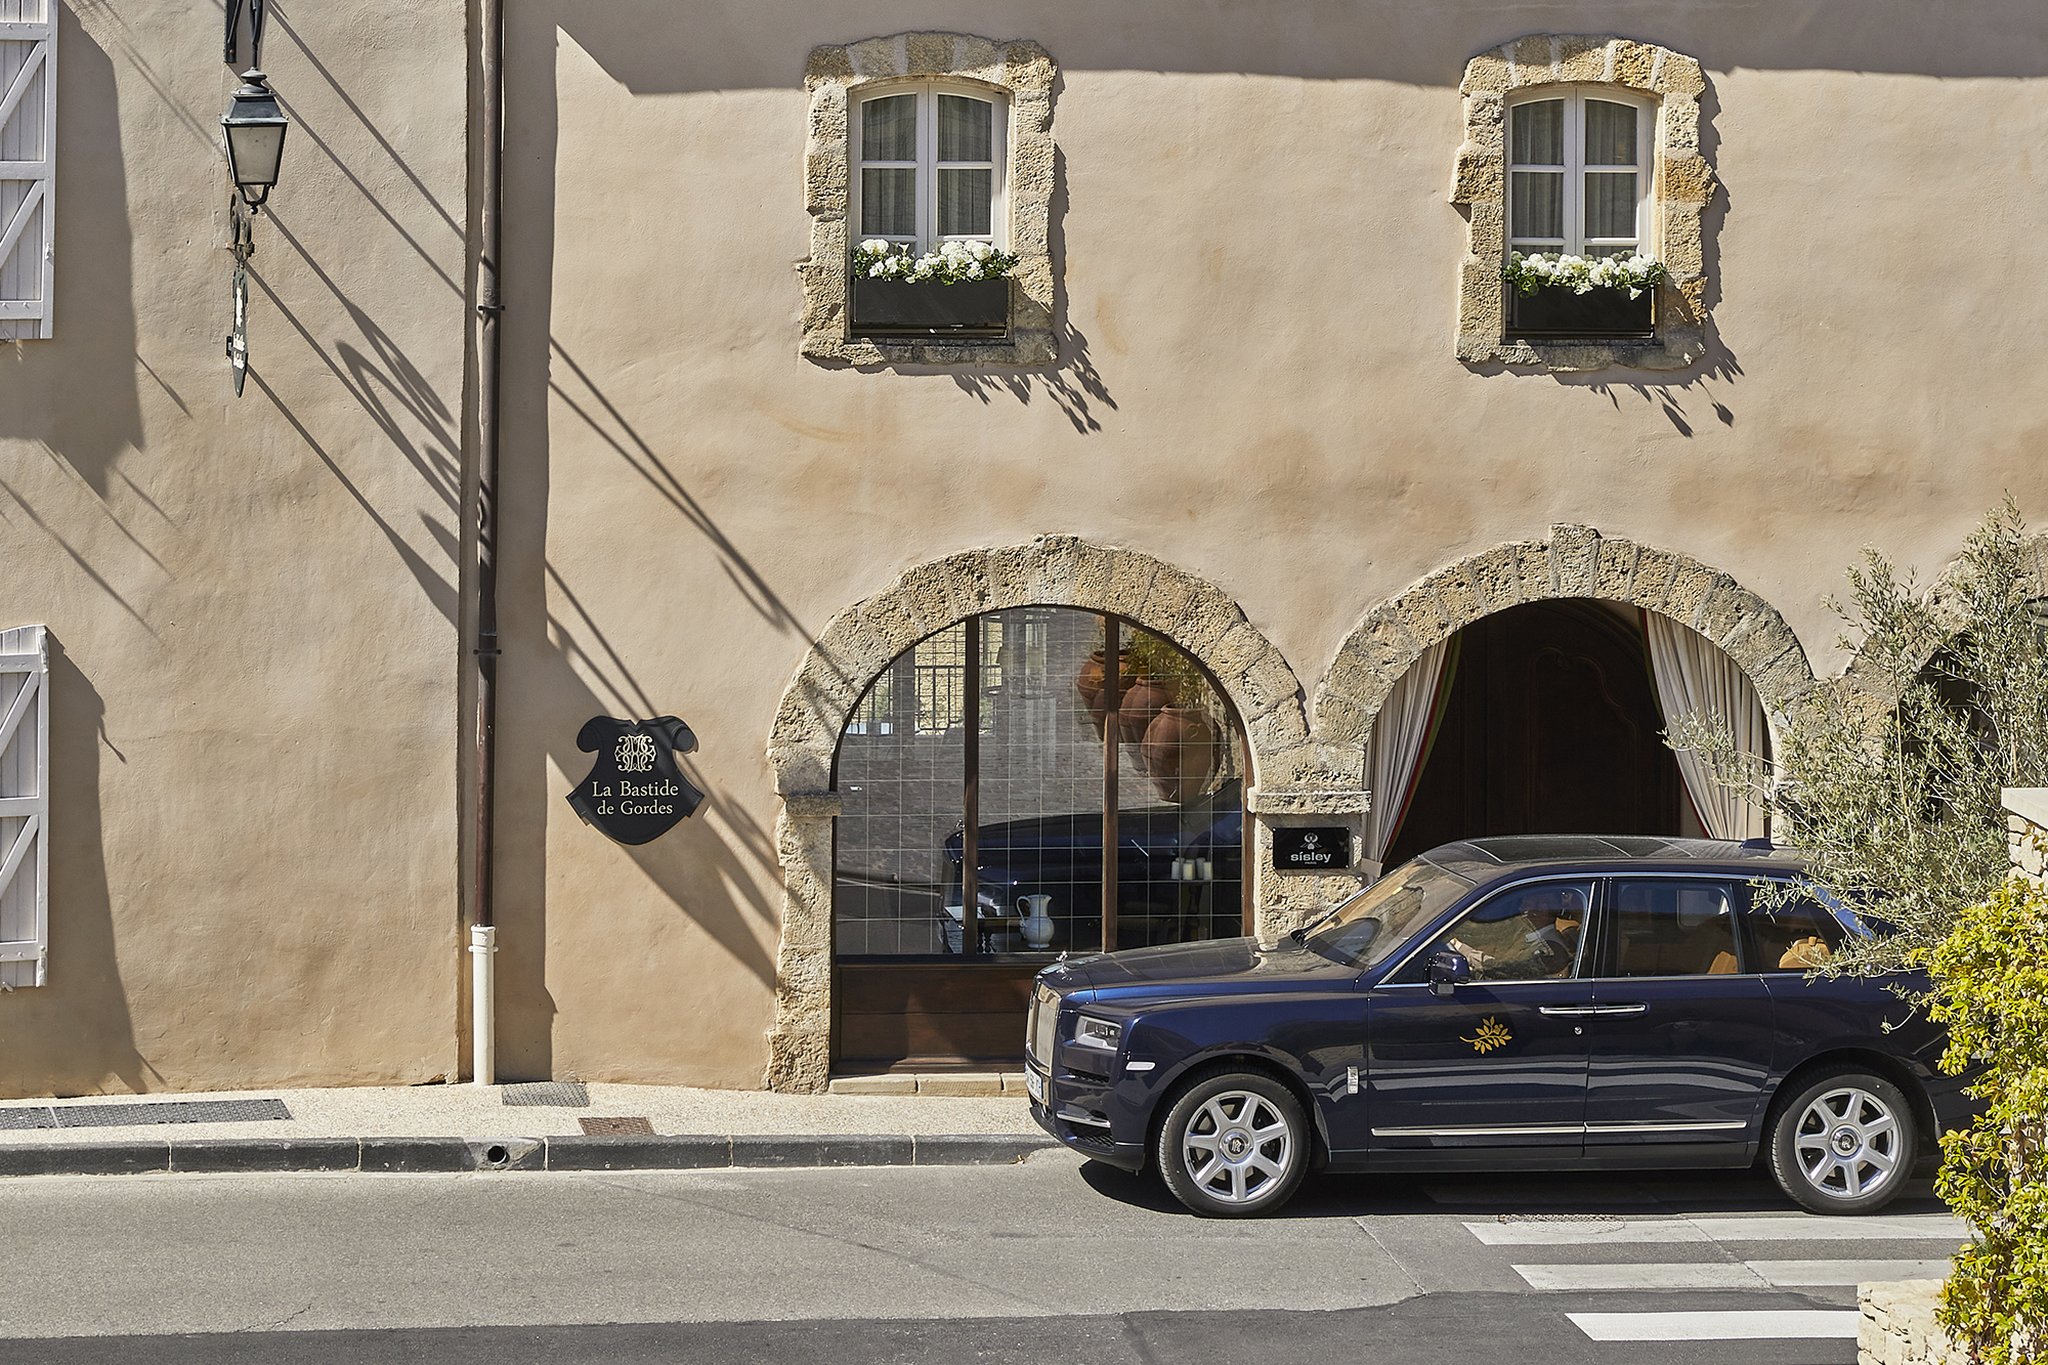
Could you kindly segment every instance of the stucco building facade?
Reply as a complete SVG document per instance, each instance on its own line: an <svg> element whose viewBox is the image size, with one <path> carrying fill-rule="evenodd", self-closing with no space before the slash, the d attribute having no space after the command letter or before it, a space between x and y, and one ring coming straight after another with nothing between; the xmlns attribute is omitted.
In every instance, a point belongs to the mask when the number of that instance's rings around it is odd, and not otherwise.
<svg viewBox="0 0 2048 1365"><path fill-rule="evenodd" d="M1759 814L1713 810L1657 740L1688 668L1715 671L1767 750L1769 715L1847 668L1825 598L1866 543L1932 576L2005 492L2039 525L2045 390L2032 355L2048 283L2026 269L2047 197L2048 17L2019 0L1952 15L1902 3L1799 16L1738 2L1553 5L1538 33L1492 6L870 3L848 13L777 1L693 7L517 2L504 15L494 886L498 1074L812 1089L839 1071L1001 1059L1001 1021L1030 969L1062 949L1283 929L1418 841L1557 828L1723 833ZM47 977L0 995L0 1094L459 1079L467 1065L477 440L475 14L460 5L278 7L263 59L294 120L283 182L257 225L249 390L232 399L219 349L230 260L215 121L233 79L204 6L53 3L58 23L54 325L0 358L5 627L48 628ZM866 239L983 241L1018 258L1000 325L952 336L866 325L848 257ZM706 805L649 844L612 843L562 799L590 768L586 720L683 717L701 742L682 764ZM1648 328L1544 335L1500 285L1508 250L1636 251L1666 265ZM1278 869L1275 832L1344 830L1348 867Z"/></svg>

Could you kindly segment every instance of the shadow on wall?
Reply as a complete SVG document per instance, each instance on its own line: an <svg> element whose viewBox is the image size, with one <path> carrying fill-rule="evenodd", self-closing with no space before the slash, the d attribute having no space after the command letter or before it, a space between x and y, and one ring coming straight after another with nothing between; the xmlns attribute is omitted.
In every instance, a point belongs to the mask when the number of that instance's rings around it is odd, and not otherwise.
<svg viewBox="0 0 2048 1365"><path fill-rule="evenodd" d="M1057 356L1053 367L1035 370L945 370L962 390L975 395L987 404L996 392L1007 392L1021 404L1030 404L1034 391L1041 388L1082 436L1102 430L1102 423L1095 410L1098 405L1114 411L1118 406L1090 355L1088 337L1071 325L1064 263L1066 258L1064 228L1069 192L1064 149L1054 147L1054 184L1049 203L1048 246L1053 268L1053 317ZM1055 104L1064 79L1056 78L1054 93Z"/></svg>
<svg viewBox="0 0 2048 1365"><path fill-rule="evenodd" d="M552 418L578 421L677 515L679 527L710 545L730 587L778 634L807 639L811 633L676 474L687 452L665 455L634 426L591 373L553 339L551 314L558 132L556 59L559 34L582 7L514 6L506 16L506 83L520 95L508 103L504 197L525 207L507 223L503 257L509 300L501 341L502 429L499 590L503 666L500 683L497 818L501 836L496 867L498 1069L502 1080L551 1078L556 1002L546 983L548 873L546 839L503 837L506 831L542 829L567 815L560 774L579 782L593 759L574 745L583 721L598 714L643 719L671 712L690 719L684 700L651 692L546 556ZM685 771L710 797L696 816L656 842L636 847L610 846L757 980L773 983L772 932L781 908L758 888L778 881L774 834L729 805L685 763ZM709 30L692 19L688 43L720 41L715 18ZM759 737L704 735L707 747L757 743ZM660 27L675 29L672 11L662 10Z"/></svg>
<svg viewBox="0 0 2048 1365"><path fill-rule="evenodd" d="M1912 0L1820 0L1805 6L1751 6L1734 25L1720 7L1670 3L1633 5L1619 18L1572 6L1564 17L1540 18L1535 10L1505 11L1497 0L1444 0L1425 6L1394 0L1312 0L1284 7L1239 0L1200 7L1210 22L1135 23L1125 6L1076 6L1069 0L1017 0L968 12L919 0L877 0L859 7L821 7L812 0L718 0L689 7L686 20L671 0L577 0L557 15L562 27L614 77L634 93L667 94L720 90L801 88L803 60L810 46L920 29L966 29L994 38L1029 38L1048 44L1061 68L1075 71L1218 72L1391 82L1455 89L1471 54L1531 31L1604 31L1609 27L1695 55L1712 69L1895 71L1943 77L2032 77L2048 74L2048 50L2034 0L2005 0L1998 12L1967 28L1959 28L1946 8Z"/></svg>
<svg viewBox="0 0 2048 1365"><path fill-rule="evenodd" d="M116 481L145 503L149 499L116 468L120 457L142 442L128 185L121 136L122 113L111 55L67 7L60 7L58 45L63 106L58 125L58 155L64 171L57 202L57 237L65 258L89 267L55 272L55 339L15 345L0 365L0 405L9 435L40 440L96 493L111 520L140 548L142 542L106 503ZM38 524L85 567L74 549L38 518ZM93 574L110 595L121 600L103 577Z"/></svg>
<svg viewBox="0 0 2048 1365"><path fill-rule="evenodd" d="M1655 404L1679 436L1693 437L1697 416L1686 407L1686 398L1694 394L1704 399L1714 420L1732 429L1737 417L1723 390L1736 384L1745 372L1713 318L1722 296L1720 236L1734 192L1722 181L1702 214L1701 239L1706 292L1703 303L1709 321L1705 331L1705 353L1699 363L1667 379L1617 382L1610 378L1567 374L1552 376L1559 383L1605 396L1618 410L1621 392L1631 393L1642 402ZM1719 166L1719 101L1716 83L1710 78L1700 99L1700 151L1710 165Z"/></svg>
<svg viewBox="0 0 2048 1365"><path fill-rule="evenodd" d="M100 765L103 751L119 764L127 761L104 732L102 698L52 634L50 638L51 771L63 779L53 783L51 825L50 965L47 985L0 993L0 1036L6 1039L6 1066L0 1069L0 1098L159 1090L163 1080L138 1053L117 956L101 826ZM97 1075L98 1084L81 1089L79 1078Z"/></svg>

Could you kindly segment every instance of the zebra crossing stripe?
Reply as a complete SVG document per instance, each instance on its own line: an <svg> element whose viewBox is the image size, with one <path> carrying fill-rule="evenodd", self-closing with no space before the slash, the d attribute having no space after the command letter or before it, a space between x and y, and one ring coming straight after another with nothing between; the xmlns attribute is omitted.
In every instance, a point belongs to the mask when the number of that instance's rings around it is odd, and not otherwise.
<svg viewBox="0 0 2048 1365"><path fill-rule="evenodd" d="M1570 1313L1565 1316L1591 1340L1605 1342L1826 1339L1855 1340L1862 1314L1855 1310L1784 1310L1778 1311L1673 1312L1657 1313Z"/></svg>
<svg viewBox="0 0 2048 1365"><path fill-rule="evenodd" d="M1699 1290L1842 1287L1868 1282L1944 1278L1948 1272L1947 1260L1881 1260L1791 1261L1753 1260L1742 1262L1539 1264L1510 1267L1533 1289L1545 1292L1646 1290Z"/></svg>
<svg viewBox="0 0 2048 1365"><path fill-rule="evenodd" d="M1815 1261L1750 1261L1745 1264L1774 1287L1786 1288L1850 1286L1868 1282L1931 1279L1946 1279L1951 1269L1948 1259L1921 1259L1917 1260Z"/></svg>
<svg viewBox="0 0 2048 1365"><path fill-rule="evenodd" d="M1630 1218L1467 1222L1463 1225L1481 1244L1505 1246L1575 1246L1613 1244L1667 1244L1782 1241L1872 1241L1929 1240L1959 1243L1968 1235L1964 1224L1951 1216L1944 1214L1854 1218L1795 1215L1670 1218Z"/></svg>
<svg viewBox="0 0 2048 1365"><path fill-rule="evenodd" d="M1766 1281L1742 1263L1700 1263L1651 1263L1514 1265L1510 1268L1535 1290L1549 1292L1628 1290L1674 1290L1757 1289L1766 1287Z"/></svg>

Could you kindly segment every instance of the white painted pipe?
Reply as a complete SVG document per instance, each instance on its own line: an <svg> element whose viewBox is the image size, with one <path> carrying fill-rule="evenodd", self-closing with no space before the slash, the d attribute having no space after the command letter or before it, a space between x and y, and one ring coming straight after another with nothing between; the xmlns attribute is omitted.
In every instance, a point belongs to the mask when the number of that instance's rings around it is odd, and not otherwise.
<svg viewBox="0 0 2048 1365"><path fill-rule="evenodd" d="M494 974L493 958L497 950L495 926L471 925L469 950L472 967L472 1007L473 1085L492 1085L495 1079Z"/></svg>

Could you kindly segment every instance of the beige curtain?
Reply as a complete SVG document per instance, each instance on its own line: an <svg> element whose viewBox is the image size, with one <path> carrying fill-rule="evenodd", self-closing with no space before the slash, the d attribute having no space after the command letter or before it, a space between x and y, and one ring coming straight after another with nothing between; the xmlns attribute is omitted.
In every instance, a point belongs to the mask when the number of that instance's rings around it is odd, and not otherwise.
<svg viewBox="0 0 2048 1365"><path fill-rule="evenodd" d="M1427 648L1393 689L1380 710L1366 752L1366 773L1372 805L1364 820L1364 856L1376 864L1382 862L1401 815L1404 802L1423 753L1450 643L1444 640Z"/></svg>
<svg viewBox="0 0 2048 1365"><path fill-rule="evenodd" d="M1763 757L1767 750L1768 726L1760 699L1748 677L1730 656L1704 637L1664 616L1645 612L1645 630L1660 706L1668 728L1684 715L1699 714L1727 725L1739 747L1746 753ZM1686 791L1710 838L1737 840L1764 836L1766 811L1719 786L1698 754L1680 749L1676 756Z"/></svg>

